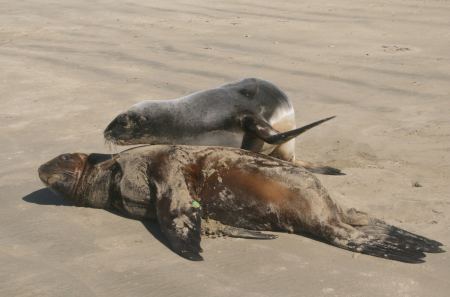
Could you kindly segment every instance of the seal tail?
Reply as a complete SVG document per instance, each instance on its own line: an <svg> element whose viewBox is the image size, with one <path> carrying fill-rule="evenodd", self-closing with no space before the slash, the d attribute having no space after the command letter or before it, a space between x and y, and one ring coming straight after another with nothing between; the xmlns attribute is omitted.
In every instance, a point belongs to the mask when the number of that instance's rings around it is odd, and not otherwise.
<svg viewBox="0 0 450 297"><path fill-rule="evenodd" d="M380 220L371 218L367 225L357 226L352 226L357 230L357 234L353 233L349 240L338 239L333 241L333 244L352 251L374 256L408 263L424 263L425 253L440 253L445 251L441 248L442 243L427 238L387 224Z"/></svg>

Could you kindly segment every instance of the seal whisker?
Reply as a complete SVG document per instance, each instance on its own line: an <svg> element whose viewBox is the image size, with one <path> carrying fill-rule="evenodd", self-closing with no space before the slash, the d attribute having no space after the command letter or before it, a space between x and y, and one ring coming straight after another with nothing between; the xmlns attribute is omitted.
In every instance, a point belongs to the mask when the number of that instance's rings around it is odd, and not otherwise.
<svg viewBox="0 0 450 297"><path fill-rule="evenodd" d="M63 173L62 171L62 174L70 177L77 177L75 176L77 175L72 172L68 171L64 171Z"/></svg>
<svg viewBox="0 0 450 297"><path fill-rule="evenodd" d="M104 144L109 152L111 153L111 155L117 152L118 151L117 146L117 144L111 139L104 138Z"/></svg>

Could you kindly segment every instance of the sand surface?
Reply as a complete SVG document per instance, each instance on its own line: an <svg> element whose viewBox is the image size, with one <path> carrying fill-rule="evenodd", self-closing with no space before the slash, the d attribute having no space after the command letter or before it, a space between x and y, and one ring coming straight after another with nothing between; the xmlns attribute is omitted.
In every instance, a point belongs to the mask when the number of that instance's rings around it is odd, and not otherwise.
<svg viewBox="0 0 450 297"><path fill-rule="evenodd" d="M429 255L425 264L410 265L352 253L300 236L281 234L279 240L257 241L233 239L206 239L202 242L205 261L192 263L174 254L159 240L156 228L103 211L66 206L60 198L43 189L35 171L41 163L63 152L107 152L101 133L112 117L132 104L144 99L172 98L245 77L259 77L272 81L286 91L295 104L298 125L336 114L336 119L305 134L297 144L297 154L307 160L324 162L343 169L348 175L337 177L319 176L334 198L343 204L367 211L401 227L450 245L450 2L434 0L424 1L349 1L205 1L103 1L66 0L62 1L12 1L0 0L0 213L0 296L209 296L450 296L450 253Z"/></svg>

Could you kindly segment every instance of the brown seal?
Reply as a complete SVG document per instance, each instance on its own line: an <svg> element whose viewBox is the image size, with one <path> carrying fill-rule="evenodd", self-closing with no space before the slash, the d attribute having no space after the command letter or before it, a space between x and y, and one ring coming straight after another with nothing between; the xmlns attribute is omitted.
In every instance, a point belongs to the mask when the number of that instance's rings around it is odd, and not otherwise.
<svg viewBox="0 0 450 297"><path fill-rule="evenodd" d="M442 252L441 243L402 230L354 209L344 210L333 201L317 178L303 168L275 158L235 148L155 145L134 148L112 156L96 154L64 154L42 165L39 169L40 179L48 186L80 206L113 209L133 218L144 220L157 220L172 249L184 257L191 259L201 259L200 237L202 233L220 233L225 235L252 238L268 239L276 237L259 231L276 231L311 235L338 247L375 256L411 263L423 262L424 252Z"/></svg>

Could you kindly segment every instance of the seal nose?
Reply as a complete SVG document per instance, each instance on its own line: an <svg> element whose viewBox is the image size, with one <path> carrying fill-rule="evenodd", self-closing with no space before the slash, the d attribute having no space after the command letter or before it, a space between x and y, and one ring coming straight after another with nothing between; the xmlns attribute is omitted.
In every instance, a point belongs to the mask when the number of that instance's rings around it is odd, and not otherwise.
<svg viewBox="0 0 450 297"><path fill-rule="evenodd" d="M104 138L108 140L111 140L112 136L112 126L113 126L115 121L113 120L106 128L103 133L104 134Z"/></svg>
<svg viewBox="0 0 450 297"><path fill-rule="evenodd" d="M48 170L48 166L45 163L38 168L38 174L40 179L44 184L48 185L49 174L47 168Z"/></svg>
<svg viewBox="0 0 450 297"><path fill-rule="evenodd" d="M121 118L122 117L118 116L108 124L103 133L105 140L114 142L117 141L120 135L120 132L123 128L123 123L121 123Z"/></svg>

